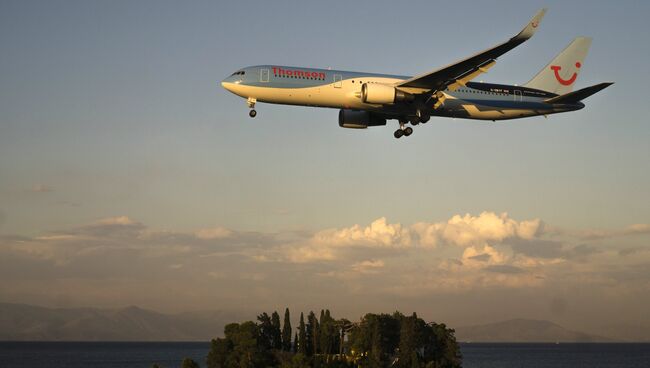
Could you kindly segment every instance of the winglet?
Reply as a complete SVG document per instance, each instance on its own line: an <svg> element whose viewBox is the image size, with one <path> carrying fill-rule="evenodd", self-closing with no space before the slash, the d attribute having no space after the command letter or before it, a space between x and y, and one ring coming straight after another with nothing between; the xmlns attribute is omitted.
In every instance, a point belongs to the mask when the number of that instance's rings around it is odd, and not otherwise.
<svg viewBox="0 0 650 368"><path fill-rule="evenodd" d="M526 40L532 37L535 32L539 26L539 25L547 10L546 8L543 8L536 13L536 14L521 32L514 37L514 39Z"/></svg>

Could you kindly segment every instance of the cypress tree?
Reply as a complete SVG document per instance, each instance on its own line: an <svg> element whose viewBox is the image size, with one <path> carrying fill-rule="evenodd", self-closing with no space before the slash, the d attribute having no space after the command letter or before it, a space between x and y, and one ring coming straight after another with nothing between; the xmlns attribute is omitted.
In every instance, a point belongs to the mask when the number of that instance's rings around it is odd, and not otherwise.
<svg viewBox="0 0 650 368"><path fill-rule="evenodd" d="M294 339L293 341L292 352L294 353L298 353L298 333L295 333Z"/></svg>
<svg viewBox="0 0 650 368"><path fill-rule="evenodd" d="M307 353L307 347L306 328L304 320L304 314L301 312L299 327L298 346L298 352L304 355L308 354Z"/></svg>
<svg viewBox="0 0 650 368"><path fill-rule="evenodd" d="M282 349L285 351L291 351L292 344L291 343L291 333L292 331L290 317L290 313L288 308L285 309L284 319L284 323L282 331Z"/></svg>
<svg viewBox="0 0 650 368"><path fill-rule="evenodd" d="M315 315L313 311L310 311L307 319L306 334L306 347L307 355L311 356L316 353L318 353L319 347L319 329L318 320Z"/></svg>
<svg viewBox="0 0 650 368"><path fill-rule="evenodd" d="M278 312L274 311L271 317L271 322L272 328L271 332L272 342L272 348L278 350L282 350L281 331L280 318Z"/></svg>

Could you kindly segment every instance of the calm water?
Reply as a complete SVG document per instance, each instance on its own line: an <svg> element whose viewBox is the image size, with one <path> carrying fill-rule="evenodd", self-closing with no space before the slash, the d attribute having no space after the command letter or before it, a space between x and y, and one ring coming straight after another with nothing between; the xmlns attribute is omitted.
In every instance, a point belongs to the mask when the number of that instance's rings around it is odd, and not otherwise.
<svg viewBox="0 0 650 368"><path fill-rule="evenodd" d="M209 348L209 343L177 343L67 342L0 342L0 368L65 368L149 368L154 363L158 363L167 368L180 367L181 360L185 357L190 357L205 366L204 360ZM582 368L650 368L650 344L465 344L461 344L465 368L543 368Z"/></svg>

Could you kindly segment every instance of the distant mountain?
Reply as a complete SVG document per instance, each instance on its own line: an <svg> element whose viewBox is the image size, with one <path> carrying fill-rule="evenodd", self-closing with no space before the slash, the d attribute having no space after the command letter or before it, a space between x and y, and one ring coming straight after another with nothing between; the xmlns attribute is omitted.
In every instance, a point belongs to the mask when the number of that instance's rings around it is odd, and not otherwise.
<svg viewBox="0 0 650 368"><path fill-rule="evenodd" d="M47 308L21 304L0 303L0 340L85 341L205 341L223 334L223 325L241 319L236 316L218 312L206 312L175 314L164 314L132 306L120 309L74 308L69 309Z"/></svg>
<svg viewBox="0 0 650 368"><path fill-rule="evenodd" d="M614 342L615 340L600 336L592 335L585 333L568 330L552 322L541 320L517 319L514 319L505 321L483 325L467 326L455 328L457 340L463 342L564 342Z"/></svg>

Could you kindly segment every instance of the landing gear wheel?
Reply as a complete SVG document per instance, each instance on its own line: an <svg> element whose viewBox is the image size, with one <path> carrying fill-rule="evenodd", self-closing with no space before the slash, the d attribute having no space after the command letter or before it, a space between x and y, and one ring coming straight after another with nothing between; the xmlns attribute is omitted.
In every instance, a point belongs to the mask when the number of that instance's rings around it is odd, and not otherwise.
<svg viewBox="0 0 650 368"><path fill-rule="evenodd" d="M249 115L252 118L256 117L257 114L256 110L252 109L254 110L250 110Z"/></svg>
<svg viewBox="0 0 650 368"><path fill-rule="evenodd" d="M398 139L402 137L405 134L403 130L401 129L399 129L394 132L394 137Z"/></svg>
<svg viewBox="0 0 650 368"><path fill-rule="evenodd" d="M406 136L410 136L413 132L413 129L410 127L408 127L403 130L403 134Z"/></svg>

